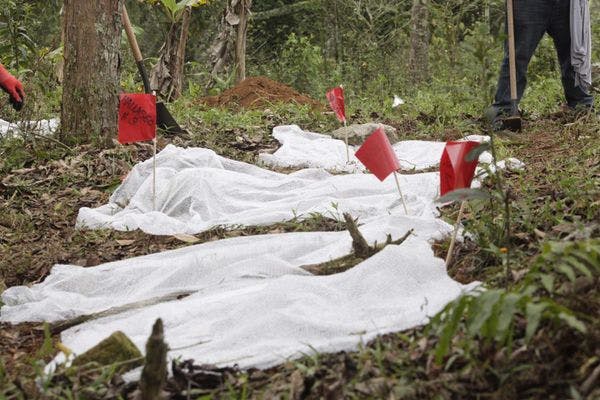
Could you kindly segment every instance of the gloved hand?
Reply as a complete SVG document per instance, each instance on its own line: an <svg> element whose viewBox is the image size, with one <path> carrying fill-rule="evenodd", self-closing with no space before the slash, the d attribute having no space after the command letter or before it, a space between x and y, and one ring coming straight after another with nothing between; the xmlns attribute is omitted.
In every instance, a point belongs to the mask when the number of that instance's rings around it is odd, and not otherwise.
<svg viewBox="0 0 600 400"><path fill-rule="evenodd" d="M0 64L0 86L5 92L9 94L11 103L13 107L17 111L21 109L24 103L24 96L23 85Z"/></svg>

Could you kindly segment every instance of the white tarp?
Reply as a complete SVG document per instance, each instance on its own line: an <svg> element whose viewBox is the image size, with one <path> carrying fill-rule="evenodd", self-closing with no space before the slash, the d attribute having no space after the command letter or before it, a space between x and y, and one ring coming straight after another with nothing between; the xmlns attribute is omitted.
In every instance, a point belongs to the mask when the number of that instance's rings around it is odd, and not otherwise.
<svg viewBox="0 0 600 400"><path fill-rule="evenodd" d="M333 175L321 169L306 169L287 175L221 157L206 149L183 149L168 145L157 157L157 211L152 211L152 160L138 164L112 196L108 204L97 209L81 208L77 223L79 227L126 229L140 229L153 234L196 233L218 225L268 224L315 212L341 219L342 212L349 212L364 224L360 229L370 243L383 242L389 233L395 239L414 229L414 233L401 245L392 245L349 271L331 276L314 276L299 267L324 262L351 253L351 240L348 232L317 232L280 234L234 238L87 268L67 265L56 265L47 279L32 287L12 287L1 295L5 305L0 311L0 321L17 323L27 321L58 321L109 310L111 315L89 321L64 331L61 340L78 354L85 351L116 330L124 331L142 351L155 318L163 318L171 357L194 358L198 363L266 367L311 351L330 351L349 350L379 334L417 326L473 285L461 285L448 277L443 260L434 257L430 243L450 233L451 226L439 219L434 200L438 196L439 174L434 172L400 176L410 214L405 216L392 177L382 183L370 174ZM430 156L428 151L414 145L415 153L406 155L413 163ZM190 295L177 300L163 300L181 294Z"/></svg>
<svg viewBox="0 0 600 400"><path fill-rule="evenodd" d="M110 228L120 230L132 230L139 229L152 234L196 233L218 226L269 224L317 213L341 219L341 214L336 210L342 210L362 219L382 215L404 213L394 181L392 176L382 183L369 174L333 175L321 169L306 169L288 175L262 169L253 165L220 157L210 150L197 148L184 149L169 145L157 155L157 211L152 211L152 159L136 165L123 183L111 197L108 204L95 209L81 208L77 220L77 226L83 228ZM402 176L400 182L411 215L433 218L437 212L433 203L438 194L439 176L437 172Z"/></svg>
<svg viewBox="0 0 600 400"><path fill-rule="evenodd" d="M350 162L347 162L345 142L327 135L304 131L296 125L274 127L273 136L281 143L281 147L273 154L261 153L258 158L264 165L277 168L322 168L332 172L362 172L366 169L354 155L358 148L350 145ZM409 140L395 143L393 148L403 170L416 171L432 168L438 166L445 146L445 142ZM472 135L462 139L481 142L490 140L488 136ZM486 152L480 158L480 162L491 163L491 155Z"/></svg>
<svg viewBox="0 0 600 400"><path fill-rule="evenodd" d="M165 321L166 338L171 348L185 348L170 353L170 357L194 358L197 362L230 365L268 367L304 352L351 349L378 334L409 328L422 323L470 286L464 286L447 277L443 260L434 258L429 242L451 232L451 226L440 220L429 218L392 216L378 218L362 227L361 231L370 242L384 241L386 232L396 239L414 227L415 233L399 246L390 245L380 253L347 272L331 276L311 276L299 266L323 262L348 254L352 245L348 232L295 233L234 238L87 268L72 266L56 266L45 281L30 288L14 287L4 292L1 299L5 302L0 319L5 322L56 321L115 308L175 293L194 292L189 297L123 312L82 324L63 332L62 342L79 354L117 330L124 331L142 349L155 319L159 317Z"/></svg>

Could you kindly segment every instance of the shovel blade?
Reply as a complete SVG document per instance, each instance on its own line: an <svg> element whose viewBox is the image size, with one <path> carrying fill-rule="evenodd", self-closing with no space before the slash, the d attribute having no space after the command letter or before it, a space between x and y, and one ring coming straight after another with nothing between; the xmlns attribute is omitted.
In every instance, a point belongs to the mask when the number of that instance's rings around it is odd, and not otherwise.
<svg viewBox="0 0 600 400"><path fill-rule="evenodd" d="M160 129L164 130L166 134L180 134L187 133L179 125L175 120L166 107L163 102L156 102L157 118L157 124Z"/></svg>
<svg viewBox="0 0 600 400"><path fill-rule="evenodd" d="M511 117L504 118L502 121L504 129L514 132L520 132L522 128L522 120L520 116L509 116Z"/></svg>

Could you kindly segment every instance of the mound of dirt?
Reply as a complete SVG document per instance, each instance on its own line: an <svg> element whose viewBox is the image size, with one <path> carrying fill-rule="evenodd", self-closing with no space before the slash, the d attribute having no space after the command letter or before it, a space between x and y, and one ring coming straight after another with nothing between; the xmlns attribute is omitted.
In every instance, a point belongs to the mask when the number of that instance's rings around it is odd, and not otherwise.
<svg viewBox="0 0 600 400"><path fill-rule="evenodd" d="M225 91L217 96L211 96L200 99L200 103L213 107L222 107L232 109L244 108L247 109L258 109L265 108L274 103L280 102L285 103L294 103L300 105L308 105L315 109L319 109L323 107L321 103L307 96L300 93L288 86L265 77L252 77L246 79L239 84Z"/></svg>

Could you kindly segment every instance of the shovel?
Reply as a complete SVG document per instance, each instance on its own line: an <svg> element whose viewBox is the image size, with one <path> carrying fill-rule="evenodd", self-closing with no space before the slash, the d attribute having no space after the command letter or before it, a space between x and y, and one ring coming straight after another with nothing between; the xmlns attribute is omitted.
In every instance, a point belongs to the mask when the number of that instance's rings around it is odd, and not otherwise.
<svg viewBox="0 0 600 400"><path fill-rule="evenodd" d="M518 107L516 73L516 60L514 15L513 0L507 0L507 11L508 33L509 66L510 85L511 97L511 115L503 120L503 127L509 130L516 132L520 131L522 127L522 121Z"/></svg>
<svg viewBox="0 0 600 400"><path fill-rule="evenodd" d="M122 20L134 58L143 82L145 93L150 94L152 93L147 73L143 62L143 58L136 39L125 5L123 5L122 14ZM169 134L180 134L187 132L181 128L161 101L157 101L156 105L157 117L157 126Z"/></svg>

